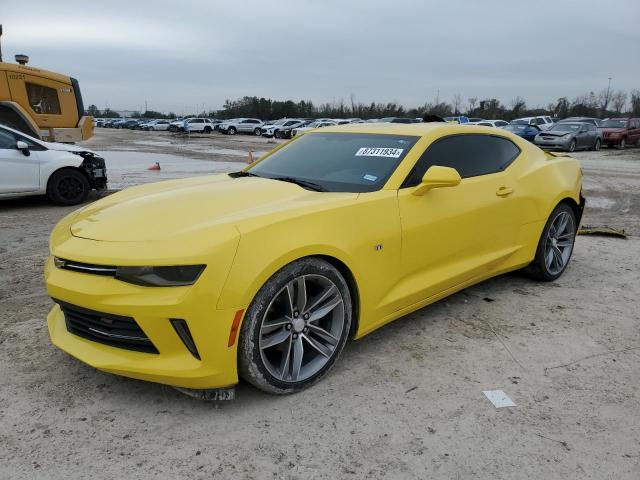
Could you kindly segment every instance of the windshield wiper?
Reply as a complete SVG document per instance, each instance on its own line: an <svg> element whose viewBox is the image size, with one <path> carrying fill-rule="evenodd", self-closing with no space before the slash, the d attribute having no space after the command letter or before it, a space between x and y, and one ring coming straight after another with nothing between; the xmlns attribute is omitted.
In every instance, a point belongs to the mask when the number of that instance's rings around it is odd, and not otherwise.
<svg viewBox="0 0 640 480"><path fill-rule="evenodd" d="M309 181L293 177L267 177L272 179L295 184L307 189L320 192L326 192L327 189L320 185L316 183Z"/></svg>
<svg viewBox="0 0 640 480"><path fill-rule="evenodd" d="M231 178L250 177L258 177L263 178L261 176L248 171L239 171L237 172L233 172L228 174Z"/></svg>

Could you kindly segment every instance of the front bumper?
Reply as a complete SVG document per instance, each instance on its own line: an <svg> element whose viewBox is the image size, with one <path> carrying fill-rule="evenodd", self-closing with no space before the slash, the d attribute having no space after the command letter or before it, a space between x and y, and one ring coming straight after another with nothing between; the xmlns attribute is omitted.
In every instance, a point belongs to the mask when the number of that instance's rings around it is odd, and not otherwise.
<svg viewBox="0 0 640 480"><path fill-rule="evenodd" d="M570 145L571 141L571 138L565 139L561 137L556 138L558 139L543 139L537 138L533 141L537 146L543 149L548 149L569 150Z"/></svg>
<svg viewBox="0 0 640 480"><path fill-rule="evenodd" d="M52 342L61 349L76 358L100 370L128 377L192 389L209 389L233 386L238 382L236 360L237 342L228 347L231 328L238 309L218 310L215 306L215 301L207 291L206 281L187 287L142 287L125 283L114 278L65 270L55 267L51 256L46 263L45 276L48 294L59 301L96 312L133 318L159 353L140 352L96 342L72 333L68 330L63 311L57 304L52 308L47 318L48 328ZM191 353L172 325L171 319L182 319L186 321L199 354L200 360Z"/></svg>

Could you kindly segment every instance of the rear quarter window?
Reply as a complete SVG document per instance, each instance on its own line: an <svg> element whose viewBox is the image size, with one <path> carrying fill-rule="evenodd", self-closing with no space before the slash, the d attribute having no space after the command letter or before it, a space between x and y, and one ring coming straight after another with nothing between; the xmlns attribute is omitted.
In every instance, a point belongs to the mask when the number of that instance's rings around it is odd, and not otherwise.
<svg viewBox="0 0 640 480"><path fill-rule="evenodd" d="M414 186L419 184L428 168L433 165L455 168L462 178L467 178L495 173L505 170L520 154L520 148L510 140L503 137L492 135L468 134L460 134L442 138L430 145L418 161L404 183L404 187Z"/></svg>

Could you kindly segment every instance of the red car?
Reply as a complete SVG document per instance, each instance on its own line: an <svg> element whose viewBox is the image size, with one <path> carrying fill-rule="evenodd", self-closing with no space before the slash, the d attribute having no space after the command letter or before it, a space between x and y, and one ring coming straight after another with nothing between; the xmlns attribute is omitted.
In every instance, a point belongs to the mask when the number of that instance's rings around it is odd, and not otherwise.
<svg viewBox="0 0 640 480"><path fill-rule="evenodd" d="M640 118L613 118L603 121L600 127L603 138L602 144L609 147L614 146L623 150L628 145L633 145L640 146Z"/></svg>

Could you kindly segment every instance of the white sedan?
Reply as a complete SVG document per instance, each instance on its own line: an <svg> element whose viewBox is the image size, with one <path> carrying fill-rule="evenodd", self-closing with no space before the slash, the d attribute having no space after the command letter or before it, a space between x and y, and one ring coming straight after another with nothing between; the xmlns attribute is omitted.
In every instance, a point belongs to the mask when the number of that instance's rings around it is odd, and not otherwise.
<svg viewBox="0 0 640 480"><path fill-rule="evenodd" d="M107 184L105 160L89 150L73 145L41 141L0 124L0 198L4 198L46 194L51 202L61 205L73 205L84 202L91 190L104 190Z"/></svg>
<svg viewBox="0 0 640 480"><path fill-rule="evenodd" d="M333 120L318 120L303 127L297 128L292 131L292 136L294 136L301 132L323 127L337 125L338 123Z"/></svg>

